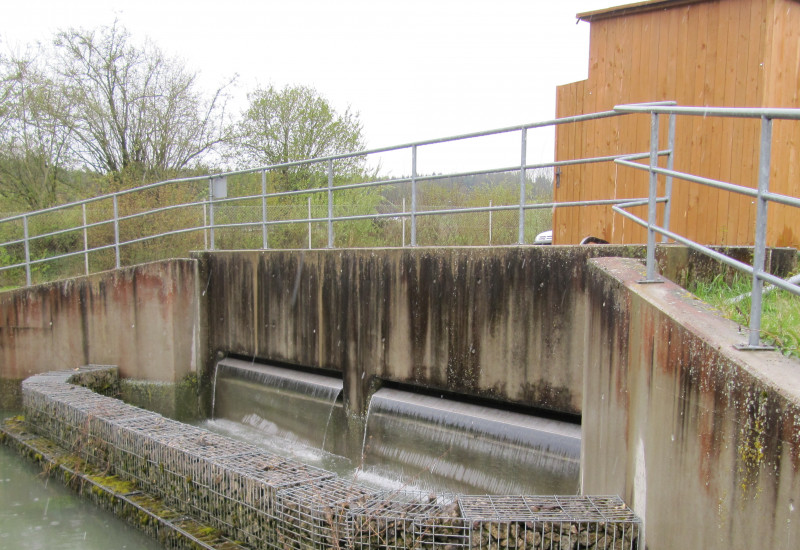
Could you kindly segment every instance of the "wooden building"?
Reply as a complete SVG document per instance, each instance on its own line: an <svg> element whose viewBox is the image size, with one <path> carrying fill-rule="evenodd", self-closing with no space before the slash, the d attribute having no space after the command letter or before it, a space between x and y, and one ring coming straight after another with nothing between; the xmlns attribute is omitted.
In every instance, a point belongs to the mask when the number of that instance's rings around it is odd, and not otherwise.
<svg viewBox="0 0 800 550"><path fill-rule="evenodd" d="M685 106L800 107L800 0L656 0L579 14L577 18L590 23L590 55L588 79L557 87L557 117L608 110L619 104L671 100ZM760 121L724 118L678 117L674 169L752 187L756 187ZM704 244L733 245L753 244L756 212L752 199L675 179L670 229ZM561 160L649 150L649 115L643 114L561 126L556 129L556 160ZM555 198L558 202L606 198L647 197L648 173L608 163L562 168L556 179ZM573 245L589 234L616 243L645 243L647 231L605 207L557 209L554 216L554 243ZM774 121L770 190L800 197L800 122ZM768 245L800 247L800 210L769 203ZM662 119L661 147L666 148L666 118ZM644 207L631 210L646 219Z"/></svg>

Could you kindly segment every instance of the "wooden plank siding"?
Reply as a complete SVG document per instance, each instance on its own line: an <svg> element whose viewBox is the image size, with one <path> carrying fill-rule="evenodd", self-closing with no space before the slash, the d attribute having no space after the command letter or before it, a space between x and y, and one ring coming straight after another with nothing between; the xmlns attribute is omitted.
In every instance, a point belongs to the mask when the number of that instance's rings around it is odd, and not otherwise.
<svg viewBox="0 0 800 550"><path fill-rule="evenodd" d="M619 104L671 100L683 105L750 107L800 107L800 3L796 0L701 0L697 1L655 2L639 7L591 15L589 76L587 80L557 88L557 117L608 110ZM675 169L751 187L756 187L761 124L757 120L692 117L679 117L676 134ZM754 237L755 211L752 199L724 191L674 180L670 229L704 244L751 245ZM556 128L556 160L648 151L649 147L649 115L628 115ZM648 193L647 173L606 163L563 168L554 193L556 201L643 197ZM575 244L589 234L616 243L645 243L647 231L607 207L557 209L554 215L554 243ZM773 138L771 191L800 197L800 122L775 121ZM800 247L800 209L770 204L768 240L770 245ZM668 119L661 117L660 148L666 148ZM646 207L630 210L645 219ZM663 209L659 209L659 222L663 220Z"/></svg>

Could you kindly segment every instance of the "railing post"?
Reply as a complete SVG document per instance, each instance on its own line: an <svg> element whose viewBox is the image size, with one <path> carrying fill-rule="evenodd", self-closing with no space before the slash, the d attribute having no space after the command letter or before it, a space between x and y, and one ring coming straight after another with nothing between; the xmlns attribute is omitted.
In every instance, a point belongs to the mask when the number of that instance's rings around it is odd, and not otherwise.
<svg viewBox="0 0 800 550"><path fill-rule="evenodd" d="M527 128L522 128L521 133L521 155L520 178L520 191L519 214L519 225L518 244L524 244L525 216L525 210L524 208L526 200L526 173L527 141Z"/></svg>
<svg viewBox="0 0 800 550"><path fill-rule="evenodd" d="M493 244L492 243L492 217L493 211L491 210L492 206L492 200L489 200L489 209L490 209L488 213L489 215L489 245Z"/></svg>
<svg viewBox="0 0 800 550"><path fill-rule="evenodd" d="M765 117L761 117L761 131L758 176L758 184L756 206L757 214L754 245L753 276L748 344L738 349L772 349L772 346L761 346L760 341L760 333L762 310L762 298L763 282L760 278L765 266L767 221L767 209L768 201L763 195L769 191L769 182L771 157L772 119Z"/></svg>
<svg viewBox="0 0 800 550"><path fill-rule="evenodd" d="M23 215L24 246L25 252L26 278L26 286L31 286L32 282L31 272L30 257L30 247L29 236L28 217Z"/></svg>
<svg viewBox="0 0 800 550"><path fill-rule="evenodd" d="M669 115L668 144L669 153L667 159L667 170L673 170L674 166L674 157L676 122L677 116L674 112ZM666 200L664 208L664 213L663 228L669 231L670 225L672 190L672 185L673 177L670 175L665 177L665 194ZM664 235L661 242L667 242L668 238Z"/></svg>
<svg viewBox="0 0 800 550"><path fill-rule="evenodd" d="M333 170L333 161L331 158L328 162L328 210L327 222L328 232L328 248L334 248L333 216L333 183L334 179Z"/></svg>
<svg viewBox="0 0 800 550"><path fill-rule="evenodd" d="M262 244L264 249L268 248L267 212L266 185L266 170L262 170L261 184L262 198Z"/></svg>
<svg viewBox="0 0 800 550"><path fill-rule="evenodd" d="M312 224L311 220L312 220L311 197L308 197L308 249L310 250L312 247Z"/></svg>
<svg viewBox="0 0 800 550"><path fill-rule="evenodd" d="M411 191L411 241L410 245L414 248L417 244L416 227L417 194L417 187L416 183L417 173L417 145L412 145L412 168Z"/></svg>
<svg viewBox="0 0 800 550"><path fill-rule="evenodd" d="M214 206L214 187L213 178L209 178L209 233L210 235L209 250L215 250L215 235Z"/></svg>
<svg viewBox="0 0 800 550"><path fill-rule="evenodd" d="M649 170L649 189L648 212L648 230L646 260L646 279L639 282L644 283L662 282L656 278L655 271L655 249L656 233L654 228L657 224L657 174L654 170L657 166L658 161L659 141L659 115L652 111L651 118Z"/></svg>
<svg viewBox="0 0 800 550"><path fill-rule="evenodd" d="M86 204L82 203L82 209L83 231L84 251L84 255L85 273L88 277L89 273L88 243L87 219Z"/></svg>
<svg viewBox="0 0 800 550"><path fill-rule="evenodd" d="M406 244L405 232L406 220L406 215L405 217L406 209L406 200L404 196L402 199L402 215L401 219L402 239L402 247L404 248Z"/></svg>
<svg viewBox="0 0 800 550"><path fill-rule="evenodd" d="M118 197L116 193L113 197L114 230L115 255L116 267L118 270L121 266L120 255L119 220Z"/></svg>

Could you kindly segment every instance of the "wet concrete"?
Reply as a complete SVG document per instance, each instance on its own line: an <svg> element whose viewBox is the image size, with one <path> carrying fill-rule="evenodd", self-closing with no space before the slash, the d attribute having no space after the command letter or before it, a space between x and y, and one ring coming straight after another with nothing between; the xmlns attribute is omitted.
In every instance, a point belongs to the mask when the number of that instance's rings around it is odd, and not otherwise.
<svg viewBox="0 0 800 550"><path fill-rule="evenodd" d="M165 382L176 382L197 368L197 331L199 313L196 288L196 262L189 260L169 260L0 293L0 370L3 379L21 379L36 373L93 363L118 365L122 376Z"/></svg>
<svg viewBox="0 0 800 550"><path fill-rule="evenodd" d="M673 283L641 285L642 265L624 259L591 259L584 387L583 422L583 491L590 494L619 493L644 519L648 548L796 548L800 542L800 397L800 362L783 357L778 352L741 352L732 346L745 342L748 336L735 324L722 318Z"/></svg>
<svg viewBox="0 0 800 550"><path fill-rule="evenodd" d="M208 328L209 358L220 352L341 372L345 383L345 397L349 411L363 414L370 390L387 381L575 414L580 413L582 400L583 334L573 329L584 325L587 256L638 253L638 249L619 247L500 247L480 248L219 252L204 254L200 265L209 282Z"/></svg>

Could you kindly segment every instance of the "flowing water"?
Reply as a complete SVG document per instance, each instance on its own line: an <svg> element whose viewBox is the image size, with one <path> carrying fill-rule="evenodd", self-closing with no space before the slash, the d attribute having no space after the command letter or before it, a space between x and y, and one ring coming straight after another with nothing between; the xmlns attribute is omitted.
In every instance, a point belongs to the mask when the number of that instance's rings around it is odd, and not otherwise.
<svg viewBox="0 0 800 550"><path fill-rule="evenodd" d="M0 548L9 549L43 550L47 549L80 550L124 549L133 550L155 550L161 547L157 542L89 501L77 496L59 482L42 476L41 470L4 445L0 445ZM0 418L10 416L0 411Z"/></svg>
<svg viewBox="0 0 800 550"><path fill-rule="evenodd" d="M482 492L496 494L577 494L580 463L580 428L572 424L386 388L378 391L372 397L365 435L365 468L389 468L408 476L456 491L470 493Z"/></svg>
<svg viewBox="0 0 800 550"><path fill-rule="evenodd" d="M519 494L577 494L579 487L580 427L573 424L389 389L381 389L373 395L364 432L355 438L349 433L341 402L341 381L333 378L227 358L218 364L215 378L214 419L200 424L208 429L257 444L275 453L296 458L346 477L381 487L441 490L468 493Z"/></svg>

